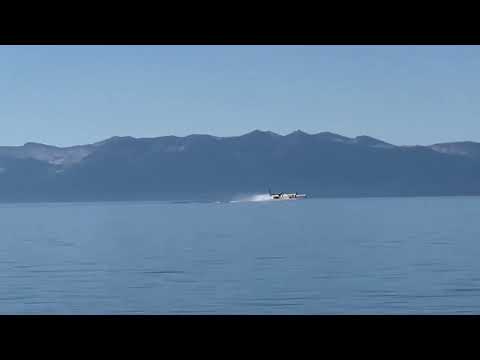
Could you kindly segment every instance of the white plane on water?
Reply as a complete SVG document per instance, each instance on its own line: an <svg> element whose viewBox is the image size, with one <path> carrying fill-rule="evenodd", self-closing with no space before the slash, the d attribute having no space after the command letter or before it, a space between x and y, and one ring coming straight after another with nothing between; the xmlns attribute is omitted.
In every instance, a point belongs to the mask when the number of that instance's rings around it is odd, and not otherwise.
<svg viewBox="0 0 480 360"><path fill-rule="evenodd" d="M302 199L306 198L306 194L290 193L272 193L269 188L269 195L272 200L293 200Z"/></svg>

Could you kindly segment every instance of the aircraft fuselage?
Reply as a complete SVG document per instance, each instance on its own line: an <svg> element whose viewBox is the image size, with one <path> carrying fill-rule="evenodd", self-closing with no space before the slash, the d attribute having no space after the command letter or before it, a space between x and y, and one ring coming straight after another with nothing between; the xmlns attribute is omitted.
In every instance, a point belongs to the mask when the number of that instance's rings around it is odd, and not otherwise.
<svg viewBox="0 0 480 360"><path fill-rule="evenodd" d="M306 195L305 194L289 193L280 193L276 194L270 194L271 199L274 200L291 200L302 199L306 197Z"/></svg>

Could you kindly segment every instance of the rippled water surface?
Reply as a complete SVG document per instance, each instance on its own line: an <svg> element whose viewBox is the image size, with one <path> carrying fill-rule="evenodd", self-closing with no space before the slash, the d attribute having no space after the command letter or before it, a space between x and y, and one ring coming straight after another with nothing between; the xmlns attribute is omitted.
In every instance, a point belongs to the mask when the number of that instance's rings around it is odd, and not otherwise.
<svg viewBox="0 0 480 360"><path fill-rule="evenodd" d="M439 198L319 199L285 202L189 203L140 203L0 204L0 314L124 314L214 313L227 314L336 314L480 313L480 197Z"/></svg>

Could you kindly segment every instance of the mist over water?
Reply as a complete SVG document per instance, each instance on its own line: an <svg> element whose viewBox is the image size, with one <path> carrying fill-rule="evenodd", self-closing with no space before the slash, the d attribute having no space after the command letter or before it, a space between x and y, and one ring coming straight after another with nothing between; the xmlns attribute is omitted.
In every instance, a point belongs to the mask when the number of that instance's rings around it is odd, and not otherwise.
<svg viewBox="0 0 480 360"><path fill-rule="evenodd" d="M252 194L246 195L248 194L243 195L239 195L235 197L234 198L231 202L233 203L238 202L255 202L268 201L272 200L269 194L267 193L265 194Z"/></svg>

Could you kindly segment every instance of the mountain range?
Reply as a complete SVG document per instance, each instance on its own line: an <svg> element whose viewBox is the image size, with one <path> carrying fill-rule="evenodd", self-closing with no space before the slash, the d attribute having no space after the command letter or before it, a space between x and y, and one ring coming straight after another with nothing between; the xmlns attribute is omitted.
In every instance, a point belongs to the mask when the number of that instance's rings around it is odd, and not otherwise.
<svg viewBox="0 0 480 360"><path fill-rule="evenodd" d="M231 137L219 137L207 135L192 135L184 137L168 136L149 138L115 137L96 143L63 148L36 143L27 143L22 146L0 146L0 202L143 200L226 200L240 194L265 193L269 187L274 191L299 192L315 197L414 196L480 195L480 143L466 141L436 144L428 146L398 146L367 136L351 138L328 132L309 134L298 130L287 135L280 135L270 131L255 130L244 135Z"/></svg>

